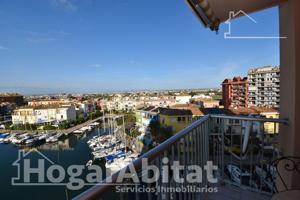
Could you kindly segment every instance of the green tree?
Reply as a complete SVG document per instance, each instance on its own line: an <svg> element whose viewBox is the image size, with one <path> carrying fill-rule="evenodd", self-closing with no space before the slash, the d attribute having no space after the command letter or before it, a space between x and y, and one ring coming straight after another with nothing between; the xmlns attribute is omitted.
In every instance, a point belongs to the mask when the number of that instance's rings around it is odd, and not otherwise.
<svg viewBox="0 0 300 200"><path fill-rule="evenodd" d="M159 136L158 136L157 140L160 144L161 143L173 136L173 131L172 127L161 127L160 130Z"/></svg>
<svg viewBox="0 0 300 200"><path fill-rule="evenodd" d="M149 127L150 129L151 135L155 138L157 138L159 136L160 132L160 130L161 126L159 121L152 121L154 120L150 121Z"/></svg>
<svg viewBox="0 0 300 200"><path fill-rule="evenodd" d="M57 128L51 125L44 125L43 128L43 130L54 130Z"/></svg>
<svg viewBox="0 0 300 200"><path fill-rule="evenodd" d="M100 110L96 110L95 113L95 117L99 117L103 115L102 114Z"/></svg>
<svg viewBox="0 0 300 200"><path fill-rule="evenodd" d="M70 123L65 121L65 122L60 123L59 125L59 129L66 129L70 128Z"/></svg>
<svg viewBox="0 0 300 200"><path fill-rule="evenodd" d="M77 124L82 123L85 121L84 116L82 113L78 115L77 120Z"/></svg>

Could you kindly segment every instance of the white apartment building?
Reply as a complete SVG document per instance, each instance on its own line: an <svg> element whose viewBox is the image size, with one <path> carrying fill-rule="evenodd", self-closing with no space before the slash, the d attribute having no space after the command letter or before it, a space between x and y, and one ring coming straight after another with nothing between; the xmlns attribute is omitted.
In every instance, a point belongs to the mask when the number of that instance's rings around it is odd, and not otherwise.
<svg viewBox="0 0 300 200"><path fill-rule="evenodd" d="M83 113L87 113L95 111L96 107L94 103L86 102L79 102L81 103L76 103L76 111Z"/></svg>
<svg viewBox="0 0 300 200"><path fill-rule="evenodd" d="M195 95L191 98L194 99L206 99L211 100L212 98L213 97L203 94L198 94L200 95Z"/></svg>
<svg viewBox="0 0 300 200"><path fill-rule="evenodd" d="M24 107L16 109L12 115L12 123L15 124L27 124L25 123L34 124L51 123L65 121L72 121L76 120L76 113L75 106L73 105L52 105L54 106L50 106L28 107Z"/></svg>
<svg viewBox="0 0 300 200"><path fill-rule="evenodd" d="M189 103L192 97L187 95L188 96L179 95L181 96L176 96L175 98L176 102L180 104L184 104Z"/></svg>
<svg viewBox="0 0 300 200"><path fill-rule="evenodd" d="M248 72L248 82L249 86L248 91L248 107L258 106L259 107L273 107L277 108L279 107L280 97L280 68L276 66L275 67L269 66L265 66L267 67L254 68L256 69L250 69Z"/></svg>

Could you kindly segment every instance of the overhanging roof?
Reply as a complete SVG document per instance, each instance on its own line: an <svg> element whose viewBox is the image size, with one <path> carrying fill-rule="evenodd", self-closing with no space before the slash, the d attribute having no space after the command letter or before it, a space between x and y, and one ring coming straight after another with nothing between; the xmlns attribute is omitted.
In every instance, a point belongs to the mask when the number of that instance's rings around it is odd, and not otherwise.
<svg viewBox="0 0 300 200"><path fill-rule="evenodd" d="M238 15L233 17L239 17L241 13L238 12L241 11L248 14L254 12L271 7L278 5L280 3L288 0L186 0L187 3L191 8L196 15L201 21L205 27L208 27L212 30L218 30L219 24L223 22L228 20L230 12L239 13Z"/></svg>

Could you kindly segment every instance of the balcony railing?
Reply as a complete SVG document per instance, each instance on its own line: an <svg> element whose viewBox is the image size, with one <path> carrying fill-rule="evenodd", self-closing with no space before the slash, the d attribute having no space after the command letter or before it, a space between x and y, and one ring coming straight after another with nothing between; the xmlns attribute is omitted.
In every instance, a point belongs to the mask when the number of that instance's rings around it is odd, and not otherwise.
<svg viewBox="0 0 300 200"><path fill-rule="evenodd" d="M122 173L130 171L129 167L127 167L109 177L91 188L75 198L77 200L124 199L176 199L206 199L207 195L202 192L179 192L172 190L168 192L116 192L116 185L120 188L136 188L173 188L188 187L207 188L215 186L221 187L225 184L235 185L239 188L261 193L271 195L273 191L274 183L267 179L266 175L269 162L279 157L278 146L278 132L280 123L287 125L287 121L280 119L272 119L248 117L242 117L219 115L206 115L153 149L145 153L138 159L133 162L133 166L137 172L137 176L139 179L145 175L142 163L144 158L148 159L148 163L155 166L161 171L168 169L169 182L163 182L164 178L160 173L156 182L151 184L145 183L133 184L131 179L121 182L117 182L118 176ZM217 184L210 183L205 179L201 182L191 183L187 181L186 176L190 171L187 166L196 165L203 168L207 161L211 161L219 168L213 173L218 180ZM180 183L174 181L171 166L176 161L185 168L178 173L185 180ZM163 162L163 158L168 158L169 162ZM206 177L207 173L203 170L202 176Z"/></svg>

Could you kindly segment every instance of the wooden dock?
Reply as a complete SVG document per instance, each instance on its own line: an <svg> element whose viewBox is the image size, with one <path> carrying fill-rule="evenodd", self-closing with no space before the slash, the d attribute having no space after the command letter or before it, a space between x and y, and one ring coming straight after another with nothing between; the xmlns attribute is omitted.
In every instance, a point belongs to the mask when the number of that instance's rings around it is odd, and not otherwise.
<svg viewBox="0 0 300 200"><path fill-rule="evenodd" d="M83 127L88 126L93 123L98 121L103 120L103 116L97 118L96 119L90 120L89 120L81 124L75 126L68 129L59 130L61 131L66 135L68 135L73 132L82 128Z"/></svg>

